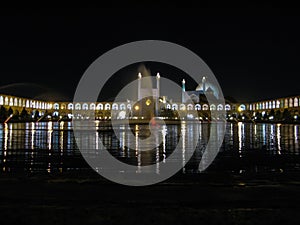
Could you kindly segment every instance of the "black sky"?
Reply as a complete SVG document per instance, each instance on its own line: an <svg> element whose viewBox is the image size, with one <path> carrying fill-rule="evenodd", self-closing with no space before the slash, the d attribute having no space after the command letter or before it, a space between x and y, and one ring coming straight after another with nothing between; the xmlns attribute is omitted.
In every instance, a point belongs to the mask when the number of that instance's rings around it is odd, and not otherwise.
<svg viewBox="0 0 300 225"><path fill-rule="evenodd" d="M299 94L299 69L300 35L299 30L300 18L298 10L269 8L227 9L222 8L214 9L179 9L171 8L145 7L140 9L114 9L110 8L100 9L91 8L73 9L1 9L0 18L0 86L15 83L33 83L45 86L63 93L71 98L79 80L84 72L92 62L102 54L114 47L133 41L151 39L170 41L185 46L200 56L209 66L216 76L223 90L224 96L231 96L240 101L251 101ZM116 83L112 90L120 87ZM178 76L174 75L175 83ZM136 73L131 75L136 78ZM133 79L129 76L128 81Z"/></svg>

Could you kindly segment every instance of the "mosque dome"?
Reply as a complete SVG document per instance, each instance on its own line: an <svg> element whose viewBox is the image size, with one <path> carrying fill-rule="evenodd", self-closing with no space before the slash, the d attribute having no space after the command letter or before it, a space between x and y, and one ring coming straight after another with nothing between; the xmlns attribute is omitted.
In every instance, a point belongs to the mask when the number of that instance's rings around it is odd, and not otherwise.
<svg viewBox="0 0 300 225"><path fill-rule="evenodd" d="M196 86L196 91L206 91L204 92L208 91L212 91L215 97L218 98L219 96L219 92L218 88L214 86L214 85L207 81L205 81L205 90L204 89L204 84L203 82L198 84L197 88Z"/></svg>

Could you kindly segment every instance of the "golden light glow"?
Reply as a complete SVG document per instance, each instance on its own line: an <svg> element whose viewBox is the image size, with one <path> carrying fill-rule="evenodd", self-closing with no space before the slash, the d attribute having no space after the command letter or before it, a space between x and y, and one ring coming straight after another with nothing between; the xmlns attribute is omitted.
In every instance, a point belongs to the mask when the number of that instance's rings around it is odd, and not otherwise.
<svg viewBox="0 0 300 225"><path fill-rule="evenodd" d="M149 99L147 99L146 104L148 107L151 103L151 100Z"/></svg>
<svg viewBox="0 0 300 225"><path fill-rule="evenodd" d="M135 108L135 110L139 110L139 106L137 105L133 108Z"/></svg>

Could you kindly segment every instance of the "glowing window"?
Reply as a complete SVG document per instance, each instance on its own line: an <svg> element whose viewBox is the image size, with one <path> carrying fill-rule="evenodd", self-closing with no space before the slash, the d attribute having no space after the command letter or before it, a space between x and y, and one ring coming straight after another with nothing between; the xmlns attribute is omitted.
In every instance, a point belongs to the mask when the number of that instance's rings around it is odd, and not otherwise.
<svg viewBox="0 0 300 225"><path fill-rule="evenodd" d="M90 106L90 110L95 110L96 108L96 107L95 103L91 103Z"/></svg>
<svg viewBox="0 0 300 225"><path fill-rule="evenodd" d="M103 110L103 105L104 104L101 103L97 104L97 108L96 106L97 110Z"/></svg>
<svg viewBox="0 0 300 225"><path fill-rule="evenodd" d="M8 97L5 97L5 103L3 104L8 105Z"/></svg>
<svg viewBox="0 0 300 225"><path fill-rule="evenodd" d="M178 105L176 104L172 104L172 110L178 110Z"/></svg>
<svg viewBox="0 0 300 225"><path fill-rule="evenodd" d="M193 110L193 105L192 104L188 104L187 106L187 110Z"/></svg>
<svg viewBox="0 0 300 225"><path fill-rule="evenodd" d="M10 100L9 105L12 106L13 106L13 98L10 98Z"/></svg>
<svg viewBox="0 0 300 225"><path fill-rule="evenodd" d="M187 107L183 104L180 104L180 110L185 110L186 108Z"/></svg>
<svg viewBox="0 0 300 225"><path fill-rule="evenodd" d="M202 109L204 110L208 110L208 105L207 104L203 104Z"/></svg>
<svg viewBox="0 0 300 225"><path fill-rule="evenodd" d="M228 104L225 105L225 110L227 111L231 110L231 106Z"/></svg>
<svg viewBox="0 0 300 225"><path fill-rule="evenodd" d="M200 104L196 104L195 106L195 110L201 110L201 108Z"/></svg>
<svg viewBox="0 0 300 225"><path fill-rule="evenodd" d="M125 110L125 108L126 108L124 103L123 102L120 106L120 110Z"/></svg>
<svg viewBox="0 0 300 225"><path fill-rule="evenodd" d="M291 97L289 100L289 107L293 107L293 99Z"/></svg>
<svg viewBox="0 0 300 225"><path fill-rule="evenodd" d="M223 110L223 106L224 105L220 104L217 106L217 110L220 110L218 111Z"/></svg>
<svg viewBox="0 0 300 225"><path fill-rule="evenodd" d="M298 107L298 98L294 98L294 107Z"/></svg>
<svg viewBox="0 0 300 225"><path fill-rule="evenodd" d="M3 96L0 96L0 105L3 105L4 103Z"/></svg>
<svg viewBox="0 0 300 225"><path fill-rule="evenodd" d="M76 103L75 106L76 111L77 110L81 110L81 104L80 103Z"/></svg>
<svg viewBox="0 0 300 225"><path fill-rule="evenodd" d="M88 110L88 104L87 103L83 103L82 108L84 110Z"/></svg>
<svg viewBox="0 0 300 225"><path fill-rule="evenodd" d="M58 103L54 103L53 107L54 109L55 110L59 110L59 104Z"/></svg>
<svg viewBox="0 0 300 225"><path fill-rule="evenodd" d="M111 107L109 103L106 103L105 106L105 110L110 110Z"/></svg>
<svg viewBox="0 0 300 225"><path fill-rule="evenodd" d="M69 103L68 106L68 110L73 110L73 103Z"/></svg>
<svg viewBox="0 0 300 225"><path fill-rule="evenodd" d="M117 103L113 103L112 106L112 110L118 110L118 104Z"/></svg>
<svg viewBox="0 0 300 225"><path fill-rule="evenodd" d="M167 104L166 108L169 109L171 109L171 105L169 104Z"/></svg>
<svg viewBox="0 0 300 225"><path fill-rule="evenodd" d="M214 110L212 111L216 110L216 106L213 104L210 105L210 110Z"/></svg>

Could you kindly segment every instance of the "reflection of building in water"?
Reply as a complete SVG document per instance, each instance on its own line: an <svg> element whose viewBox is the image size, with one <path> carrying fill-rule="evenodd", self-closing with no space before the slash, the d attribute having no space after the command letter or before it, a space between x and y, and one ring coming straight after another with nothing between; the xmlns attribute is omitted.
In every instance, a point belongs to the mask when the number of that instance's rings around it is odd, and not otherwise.
<svg viewBox="0 0 300 225"><path fill-rule="evenodd" d="M217 103L220 96L220 90L216 87L205 77L202 78L202 82L193 90L186 90L186 81L182 79L182 96L181 101L175 102L168 98L168 96L161 96L160 76L159 72L155 77L147 76L143 77L143 73L139 73L137 77L138 81L137 94L137 99L130 99L125 102L79 102L45 101L37 99L31 99L9 95L0 94L0 121L22 119L38 121L39 120L54 120L69 119L73 118L82 119L88 118L95 113L96 119L104 120L113 118L118 119L133 118L131 119L141 118L139 119L155 116L160 116L173 119L178 118L178 114L185 115L187 119L190 111L197 111L199 117L204 119L209 117L212 111L221 111L225 110L227 114L227 119L250 120L278 120L287 118L291 121L299 121L300 96L287 97L250 103L238 103L225 99L225 104ZM206 96L209 96L217 102L209 104ZM149 82L141 82L144 78L149 79Z"/></svg>

